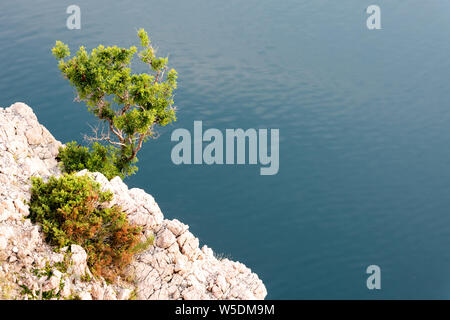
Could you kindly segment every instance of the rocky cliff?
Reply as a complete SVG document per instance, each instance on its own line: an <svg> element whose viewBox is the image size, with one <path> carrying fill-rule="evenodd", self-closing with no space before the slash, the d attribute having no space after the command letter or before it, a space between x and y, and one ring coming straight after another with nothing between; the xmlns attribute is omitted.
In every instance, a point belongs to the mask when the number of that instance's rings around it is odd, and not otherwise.
<svg viewBox="0 0 450 320"><path fill-rule="evenodd" d="M135 256L131 264L127 267L126 276L111 284L101 278L93 277L86 263L86 253L82 247L75 245L57 252L45 242L40 227L26 218L29 213L26 202L30 197L30 176L40 176L45 179L52 175L59 176L61 172L55 158L61 145L37 119L31 108L23 103L16 103L8 108L0 108L0 299L68 299L73 298L90 299L264 299L267 293L263 282L242 263L216 258L212 250L206 246L199 248L199 241L189 230L189 226L177 220L166 220L153 197L141 189L130 188L118 177L108 181L102 174L83 171L77 174L87 174L100 183L105 190L109 190L115 195L110 205L117 204L126 212L131 223L143 227L144 233L155 237L154 244L145 251Z"/></svg>

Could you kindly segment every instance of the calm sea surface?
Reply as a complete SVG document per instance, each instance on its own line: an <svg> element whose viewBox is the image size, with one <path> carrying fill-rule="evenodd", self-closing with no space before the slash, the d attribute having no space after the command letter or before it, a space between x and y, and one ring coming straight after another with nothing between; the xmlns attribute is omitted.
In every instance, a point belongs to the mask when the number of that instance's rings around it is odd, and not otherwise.
<svg viewBox="0 0 450 320"><path fill-rule="evenodd" d="M0 105L4 108L19 100L32 106L40 121L61 141L82 140L82 134L91 132L88 123L95 123L82 104L73 102L73 90L60 75L50 49L58 39L68 43L73 53L81 44L91 49L99 44L126 46L137 44L136 30L143 26L150 34L153 42L179 73L179 86L175 99L179 110L177 122L160 130L160 139L146 143L140 154L139 173L126 181L130 186L142 188L154 195L167 218L177 218L188 224L201 241L219 253L246 264L263 279L271 299L340 298L450 298L450 0L416 0L376 1L381 8L382 30L369 31L366 27L366 8L372 1L230 0L155 1L151 0L117 1L76 1L81 8L82 30L67 30L65 9L75 1L42 1L1 0L0 9ZM280 128L280 172L273 176L259 176L259 166L182 166L172 165L170 134L176 128L193 129L193 120L203 120L203 128ZM372 264L380 265L382 274L382 289L376 292L366 289L366 267Z"/></svg>

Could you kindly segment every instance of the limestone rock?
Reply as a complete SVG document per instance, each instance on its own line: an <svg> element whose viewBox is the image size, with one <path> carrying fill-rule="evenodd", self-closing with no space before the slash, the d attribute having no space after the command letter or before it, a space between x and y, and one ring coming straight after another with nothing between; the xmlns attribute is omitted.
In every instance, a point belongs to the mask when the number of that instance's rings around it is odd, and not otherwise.
<svg viewBox="0 0 450 320"><path fill-rule="evenodd" d="M176 242L176 238L174 234L168 229L164 229L163 231L159 233L156 241L156 245L159 247L164 248L164 249L169 247L174 243Z"/></svg>
<svg viewBox="0 0 450 320"><path fill-rule="evenodd" d="M93 277L88 267L86 250L76 244L56 252L45 241L40 226L32 224L28 218L29 210L26 201L30 199L30 176L39 176L46 180L52 175L59 176L61 171L55 158L62 144L54 138L48 130L40 124L32 109L19 101L8 108L0 108L0 281L0 298L29 299L20 286L25 285L33 292L39 292L39 299L47 292L60 293L61 298L100 299L110 300L135 298L140 299L264 299L267 293L265 286L255 273L241 263L215 257L212 249L205 246L199 249L199 239L189 231L189 226L176 219L166 220L154 197L139 188L129 188L118 176L109 181L100 173L93 173L83 170L77 175L88 175L100 184L102 189L111 191L114 199L101 205L107 207L118 205L127 215L130 223L142 227L142 239L155 235L154 245L136 255L123 276L115 284L108 284L100 277ZM58 270L63 261L68 261L67 270ZM48 275L48 267L53 271Z"/></svg>
<svg viewBox="0 0 450 320"><path fill-rule="evenodd" d="M87 262L87 254L84 249L80 246L76 245L71 245L71 263L69 268L71 273L75 276L78 277L84 277L88 271Z"/></svg>

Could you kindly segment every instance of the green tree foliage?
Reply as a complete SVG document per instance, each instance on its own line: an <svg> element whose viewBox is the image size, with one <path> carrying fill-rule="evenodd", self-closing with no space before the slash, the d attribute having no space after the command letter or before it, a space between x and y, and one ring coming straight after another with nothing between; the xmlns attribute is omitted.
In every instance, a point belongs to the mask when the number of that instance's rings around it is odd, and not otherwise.
<svg viewBox="0 0 450 320"><path fill-rule="evenodd" d="M142 232L140 228L129 225L126 215L117 205L107 209L102 204L112 199L112 192L102 192L100 185L88 176L81 176L64 174L61 178L50 177L46 183L39 177L32 177L32 185L29 217L32 221L41 224L47 242L60 248L74 244L82 246L88 254L88 265L94 273L111 280L122 271L124 266L130 262L133 254L149 245L149 241L141 242L140 237Z"/></svg>
<svg viewBox="0 0 450 320"><path fill-rule="evenodd" d="M177 85L177 72L173 69L169 69L167 65L169 59L156 56L156 52L145 30L141 28L138 32L142 48L139 52L135 45L129 48L109 47L99 46L88 53L84 47L80 47L79 51L71 58L68 46L58 40L52 51L53 55L59 60L59 69L63 75L77 91L77 100L85 102L89 111L99 118L104 126L94 130L95 135L89 140L108 143L115 148L106 153L112 157L112 162L122 176L132 174L136 169L134 164L137 160L136 156L145 141L156 137L155 126L164 126L176 120L173 96L173 92ZM140 60L149 66L149 73L132 73L130 66L132 59L137 52Z"/></svg>

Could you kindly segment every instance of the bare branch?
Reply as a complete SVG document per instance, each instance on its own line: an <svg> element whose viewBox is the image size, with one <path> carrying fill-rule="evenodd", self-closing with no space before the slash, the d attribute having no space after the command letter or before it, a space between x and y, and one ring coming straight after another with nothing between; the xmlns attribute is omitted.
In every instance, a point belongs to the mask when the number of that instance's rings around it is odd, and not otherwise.
<svg viewBox="0 0 450 320"><path fill-rule="evenodd" d="M104 131L104 127L102 125L101 130L99 134L99 126L95 127L89 125L91 128L94 134L94 136L90 136L84 135L84 140L92 142L95 141L106 141L110 143L111 144L119 146L125 146L125 143L120 142L116 141L113 140L110 135L110 131L109 130L106 134Z"/></svg>

